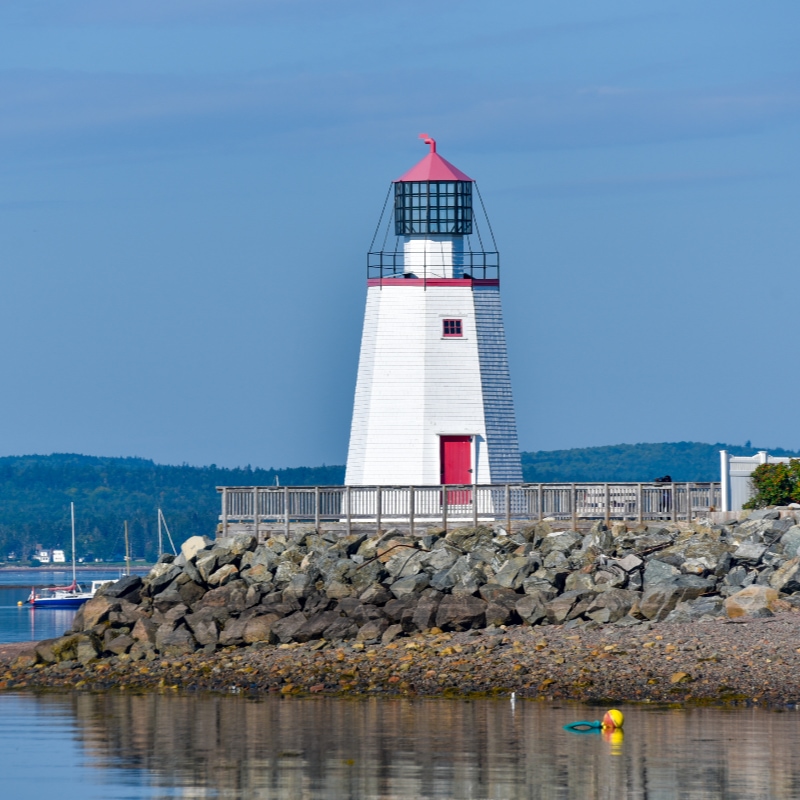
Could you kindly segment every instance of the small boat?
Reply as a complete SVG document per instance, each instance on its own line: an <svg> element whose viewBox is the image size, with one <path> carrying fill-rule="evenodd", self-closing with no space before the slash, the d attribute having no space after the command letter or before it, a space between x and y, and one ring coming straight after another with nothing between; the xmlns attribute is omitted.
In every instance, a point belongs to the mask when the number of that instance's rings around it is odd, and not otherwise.
<svg viewBox="0 0 800 800"><path fill-rule="evenodd" d="M107 581L92 581L91 591L84 591L77 581L76 575L75 522L74 503L71 504L72 542L72 583L68 586L39 588L33 587L27 601L35 608L77 608L93 597L98 588Z"/></svg>

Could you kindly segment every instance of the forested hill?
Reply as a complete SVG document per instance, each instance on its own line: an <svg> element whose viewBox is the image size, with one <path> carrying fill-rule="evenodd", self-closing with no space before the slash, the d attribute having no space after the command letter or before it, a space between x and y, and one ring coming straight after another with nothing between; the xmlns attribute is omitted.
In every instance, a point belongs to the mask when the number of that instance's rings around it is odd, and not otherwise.
<svg viewBox="0 0 800 800"><path fill-rule="evenodd" d="M175 540L180 541L193 534L213 533L219 514L218 485L274 485L277 479L281 485L337 485L344 481L344 466L305 467L285 469L228 469L216 467L168 466L137 458L106 458L56 453L48 456L0 457L0 561L13 551L21 559L27 558L38 544L48 548L69 546L69 502L75 501L79 555L106 558L123 555L123 521L129 520L133 555L150 559L156 555L157 508L162 508ZM726 449L737 455L751 455L760 448L683 442L679 443L623 445L555 451L523 453L523 475L527 482L646 481L668 474L676 480L719 480L719 450ZM800 455L772 448L772 455Z"/></svg>
<svg viewBox="0 0 800 800"><path fill-rule="evenodd" d="M178 542L194 534L213 534L221 504L215 487L223 485L275 485L277 479L281 485L334 485L343 483L345 469L341 466L277 469L226 468L158 465L149 460L136 458L106 458L67 454L0 458L0 560L4 560L9 552L15 552L20 559L27 558L37 543L48 548L62 546L70 549L69 503L75 501L78 555L108 558L124 555L123 523L128 519L133 555L152 559L157 549L157 508L162 508L173 536Z"/></svg>
<svg viewBox="0 0 800 800"><path fill-rule="evenodd" d="M593 481L646 482L667 475L678 481L720 481L720 450L726 450L733 455L751 456L760 450L767 450L774 456L800 456L798 452L774 448L688 442L617 445L564 450L529 452L522 454L523 475L526 482L589 482Z"/></svg>

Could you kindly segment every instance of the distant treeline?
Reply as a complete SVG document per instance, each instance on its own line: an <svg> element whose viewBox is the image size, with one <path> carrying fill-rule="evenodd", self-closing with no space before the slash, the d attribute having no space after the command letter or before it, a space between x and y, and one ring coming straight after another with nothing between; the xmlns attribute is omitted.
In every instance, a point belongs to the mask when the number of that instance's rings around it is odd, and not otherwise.
<svg viewBox="0 0 800 800"><path fill-rule="evenodd" d="M13 551L21 562L29 558L36 546L70 548L69 503L76 502L78 556L120 560L124 554L123 522L128 519L133 557L155 558L157 550L157 509L162 508L177 543L194 534L212 534L218 521L220 503L216 487L224 485L275 485L276 479L282 485L338 485L344 482L344 466L330 466L269 469L168 466L137 458L106 458L67 454L0 458L0 561ZM736 455L753 455L759 447L681 442L675 443L620 445L522 454L524 480L531 482L648 481L667 475L678 481L719 481L719 450L725 449ZM770 448L772 454L800 457L800 453Z"/></svg>

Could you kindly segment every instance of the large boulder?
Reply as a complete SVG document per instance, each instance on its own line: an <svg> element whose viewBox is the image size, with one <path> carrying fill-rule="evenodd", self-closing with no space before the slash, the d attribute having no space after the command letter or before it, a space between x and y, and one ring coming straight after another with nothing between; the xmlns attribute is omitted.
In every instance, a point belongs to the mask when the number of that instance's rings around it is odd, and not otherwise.
<svg viewBox="0 0 800 800"><path fill-rule="evenodd" d="M644 590L646 591L653 586L671 583L681 575L680 569L666 562L656 559L651 559L646 565L644 572Z"/></svg>
<svg viewBox="0 0 800 800"><path fill-rule="evenodd" d="M243 641L247 644L251 644L257 642L269 642L273 640L273 634L272 629L274 625L280 618L278 615L269 613L250 618L246 623L243 634Z"/></svg>
<svg viewBox="0 0 800 800"><path fill-rule="evenodd" d="M524 580L530 573L536 571L539 567L539 562L538 558L532 558L524 556L512 556L505 563L495 576L494 580L499 586L514 590L521 588Z"/></svg>
<svg viewBox="0 0 800 800"><path fill-rule="evenodd" d="M585 613L590 619L600 623L611 623L616 622L626 616L638 598L638 594L627 590L615 588L601 593L594 597Z"/></svg>
<svg viewBox="0 0 800 800"><path fill-rule="evenodd" d="M391 592L397 599L410 595L417 595L429 585L429 577L424 573L419 573L396 580L390 587Z"/></svg>
<svg viewBox="0 0 800 800"><path fill-rule="evenodd" d="M157 643L157 647L159 651L163 656L172 657L187 655L194 652L197 648L197 643L190 631L185 627L181 625L172 631L162 633L163 625L159 630L159 635Z"/></svg>
<svg viewBox="0 0 800 800"><path fill-rule="evenodd" d="M426 589L423 593L415 607L412 618L413 625L417 630L424 631L434 627L436 620L438 610L444 595L434 589Z"/></svg>
<svg viewBox="0 0 800 800"><path fill-rule="evenodd" d="M470 595L458 596L450 595L443 598L439 606L436 617L436 626L443 630L464 630L485 627L485 614L487 605L485 601Z"/></svg>
<svg viewBox="0 0 800 800"><path fill-rule="evenodd" d="M769 585L776 590L788 594L800 591L800 557L794 557L787 561L770 576Z"/></svg>
<svg viewBox="0 0 800 800"><path fill-rule="evenodd" d="M340 615L338 611L332 610L314 614L309 616L305 623L298 627L293 634L293 640L300 642L307 642L313 640L322 638L326 629L339 619Z"/></svg>
<svg viewBox="0 0 800 800"><path fill-rule="evenodd" d="M561 624L578 615L573 613L575 607L587 601L592 601L596 593L592 591L580 590L566 592L548 602L546 607L547 611L547 619L552 624Z"/></svg>
<svg viewBox="0 0 800 800"><path fill-rule="evenodd" d="M778 593L775 589L765 586L753 585L743 589L725 600L724 605L725 612L729 618L736 618L746 616L755 617L772 616L775 604L778 599Z"/></svg>
<svg viewBox="0 0 800 800"><path fill-rule="evenodd" d="M198 552L205 549L213 544L212 540L206 536L192 536L182 543L181 548L181 553L187 563L191 561L196 557Z"/></svg>
<svg viewBox="0 0 800 800"><path fill-rule="evenodd" d="M307 616L300 611L298 611L274 623L271 630L281 643L286 643L291 642L297 632L307 621Z"/></svg>
<svg viewBox="0 0 800 800"><path fill-rule="evenodd" d="M538 624L547 618L547 603L552 599L549 593L539 590L525 595L519 598L515 605L515 609L520 618L526 623L532 625Z"/></svg>
<svg viewBox="0 0 800 800"><path fill-rule="evenodd" d="M76 614L73 623L73 630L78 631L91 629L96 625L106 621L112 611L117 611L121 608L121 604L116 599L102 596L92 598L82 605Z"/></svg>
<svg viewBox="0 0 800 800"><path fill-rule="evenodd" d="M139 603L141 590L143 582L140 576L134 575L124 577L113 583L104 585L96 594L99 595L112 598L121 599L134 603Z"/></svg>

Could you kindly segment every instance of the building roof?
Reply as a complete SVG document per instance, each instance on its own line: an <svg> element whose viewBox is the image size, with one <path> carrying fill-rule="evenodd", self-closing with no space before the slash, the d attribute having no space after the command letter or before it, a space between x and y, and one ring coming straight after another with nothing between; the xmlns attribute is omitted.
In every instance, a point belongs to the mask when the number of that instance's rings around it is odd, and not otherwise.
<svg viewBox="0 0 800 800"><path fill-rule="evenodd" d="M394 182L456 181L464 181L475 182L467 175L436 153L436 141L426 134L420 134L420 138L424 139L425 143L430 145L431 151L418 163Z"/></svg>

